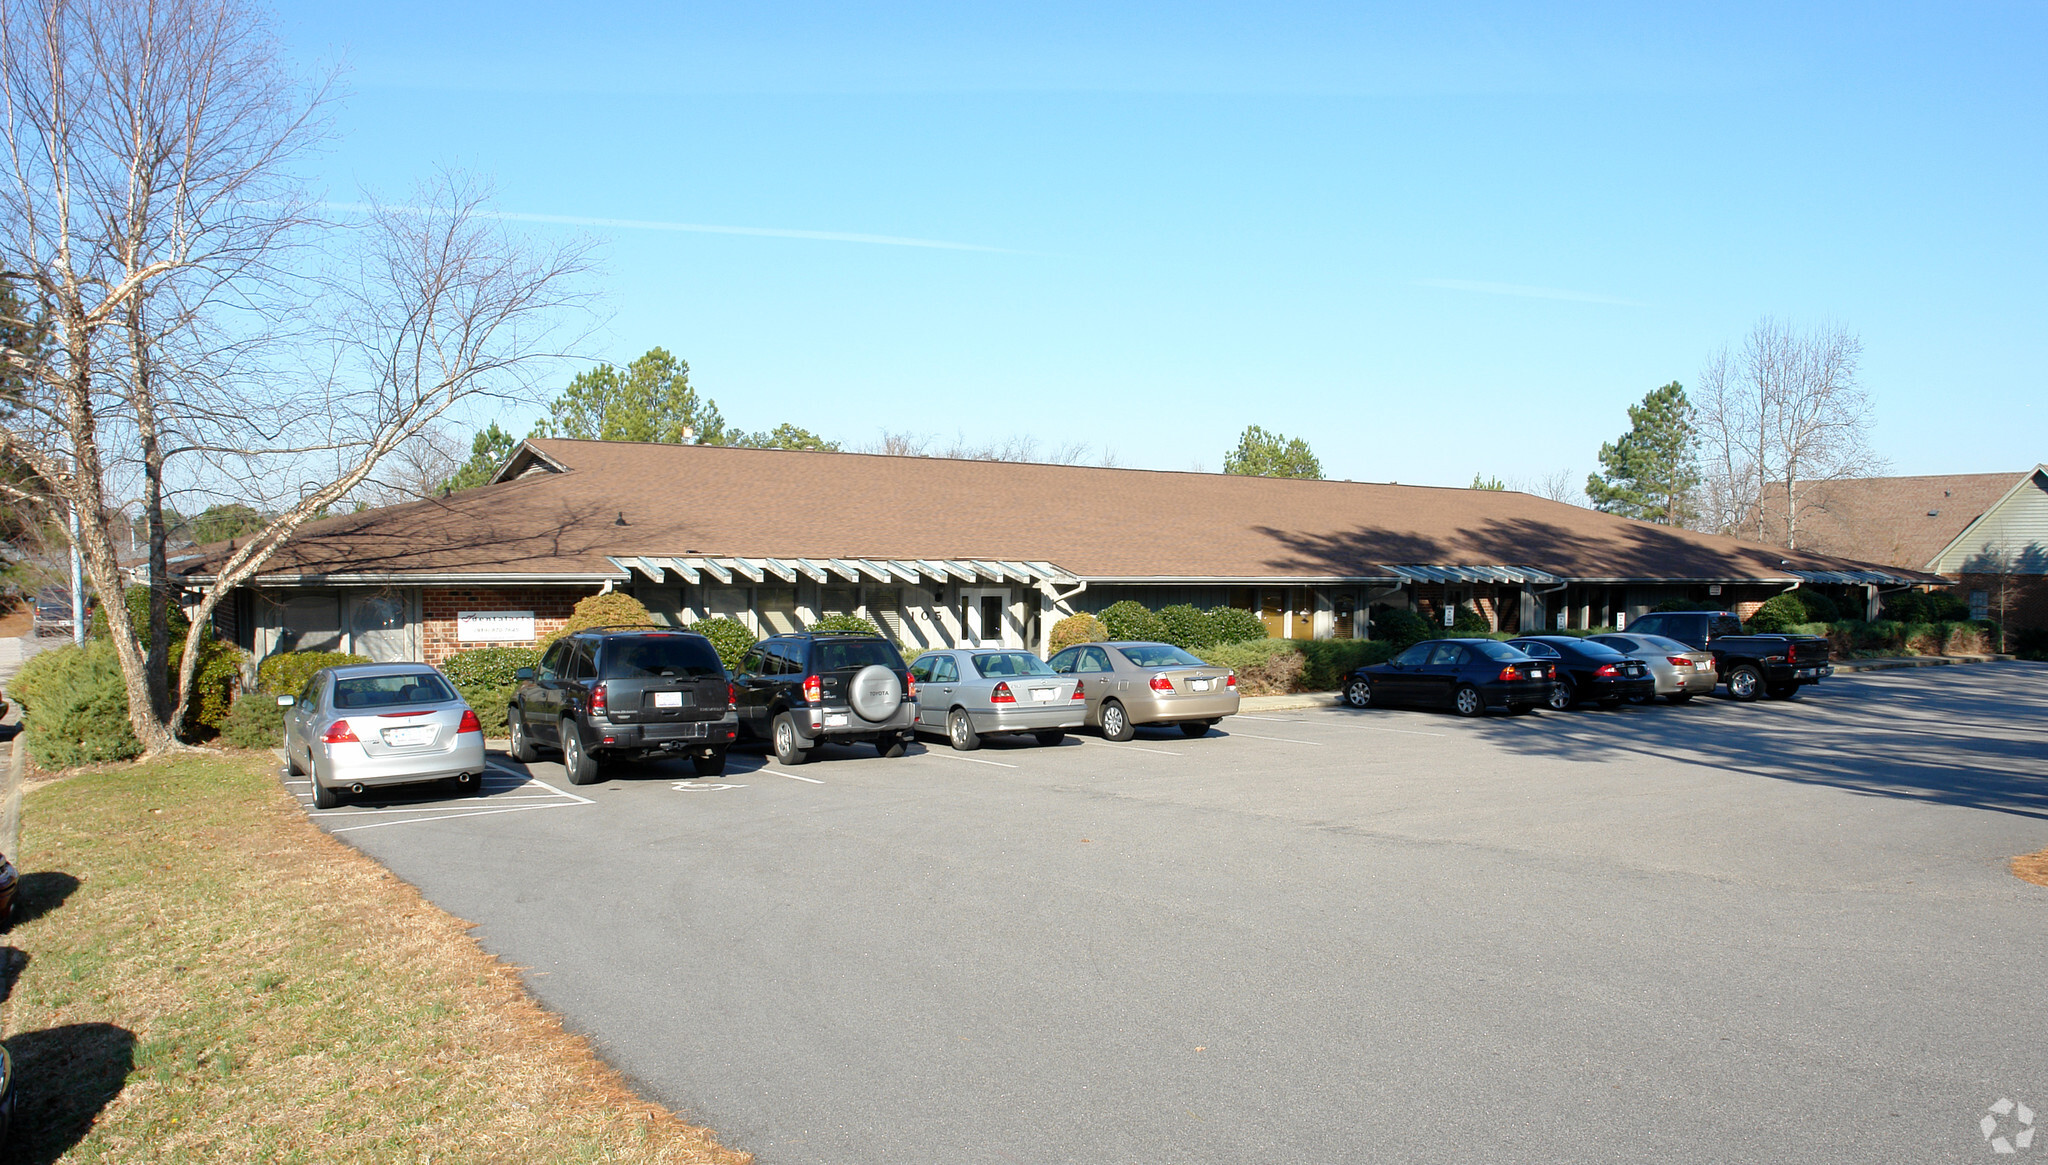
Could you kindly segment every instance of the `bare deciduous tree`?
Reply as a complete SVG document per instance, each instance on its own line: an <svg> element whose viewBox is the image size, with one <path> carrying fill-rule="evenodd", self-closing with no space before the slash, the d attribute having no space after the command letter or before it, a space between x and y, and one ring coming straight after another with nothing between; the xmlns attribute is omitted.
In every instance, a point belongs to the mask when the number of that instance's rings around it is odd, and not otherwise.
<svg viewBox="0 0 2048 1165"><path fill-rule="evenodd" d="M233 587L250 578L296 527L361 484L380 460L471 395L524 389L520 378L579 253L534 255L510 243L471 188L444 182L410 207L378 210L348 229L312 219L292 166L320 134L325 87L293 79L265 22L238 0L8 0L0 9L0 139L8 169L0 179L0 263L51 342L33 350L10 343L0 355L22 387L0 407L0 458L26 465L50 501L78 515L80 550L94 589L109 600L125 590L118 543L128 524L121 499L137 497L148 531L151 598L146 628L136 629L123 602L103 602L137 737L150 754L174 748L212 610ZM286 485L272 522L229 555L197 602L176 685L167 684L166 495L181 476L185 490L250 500ZM356 242L354 266L313 271L316 249ZM316 305L335 314L331 326L313 326Z"/></svg>
<svg viewBox="0 0 2048 1165"><path fill-rule="evenodd" d="M1553 501L1584 507L1586 503L1582 477L1576 477L1571 469L1563 469L1535 478L1519 478L1511 481L1510 488Z"/></svg>
<svg viewBox="0 0 2048 1165"><path fill-rule="evenodd" d="M946 445L938 445L932 435L885 430L878 439L858 448L856 452L903 456L985 461L1079 465L1088 457L1089 447L1085 441L1070 441L1041 452L1039 439L1027 434L981 443L970 442L962 432ZM1103 464L1114 465L1114 453L1105 449Z"/></svg>
<svg viewBox="0 0 2048 1165"><path fill-rule="evenodd" d="M1767 317L1754 327L1739 350L1722 349L1709 357L1701 371L1696 415L1704 465L1699 507L1710 528L1797 548L1800 519L1810 507L1809 490L1815 483L1871 473L1881 468L1867 442L1872 407L1857 378L1862 348L1860 338L1839 325L1825 324L1804 331Z"/></svg>

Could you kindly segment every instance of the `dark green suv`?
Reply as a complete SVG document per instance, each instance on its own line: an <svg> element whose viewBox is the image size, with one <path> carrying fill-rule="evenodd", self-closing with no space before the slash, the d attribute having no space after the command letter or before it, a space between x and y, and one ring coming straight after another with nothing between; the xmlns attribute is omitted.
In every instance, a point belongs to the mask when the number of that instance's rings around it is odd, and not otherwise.
<svg viewBox="0 0 2048 1165"><path fill-rule="evenodd" d="M563 637L548 648L537 668L520 668L507 714L512 757L525 764L537 759L541 746L559 748L569 781L579 786L597 781L602 758L688 754L698 775L721 775L736 731L733 687L715 649L707 638L694 632L638 629L591 629Z"/></svg>
<svg viewBox="0 0 2048 1165"><path fill-rule="evenodd" d="M915 735L915 682L894 643L878 635L856 633L814 632L774 636L753 646L742 659L734 679L741 735L770 742L776 760L786 766L803 763L817 742L872 743L884 757L901 756Z"/></svg>

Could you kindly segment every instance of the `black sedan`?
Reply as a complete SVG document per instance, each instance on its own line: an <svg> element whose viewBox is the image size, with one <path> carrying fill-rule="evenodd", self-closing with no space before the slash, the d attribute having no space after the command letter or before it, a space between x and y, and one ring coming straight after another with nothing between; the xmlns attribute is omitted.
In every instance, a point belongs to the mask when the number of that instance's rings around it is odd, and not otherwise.
<svg viewBox="0 0 2048 1165"><path fill-rule="evenodd" d="M1611 707L1633 697L1648 699L1655 694L1655 681L1646 664L1603 645L1568 636L1528 636L1507 641L1509 645L1553 666L1555 678L1546 700L1547 706L1560 712L1588 699Z"/></svg>
<svg viewBox="0 0 2048 1165"><path fill-rule="evenodd" d="M1541 705L1551 692L1550 667L1505 643L1485 639L1428 640L1406 648L1388 662L1360 668L1349 677L1343 690L1346 703L1355 708L1392 704L1450 708L1463 716L1479 716L1489 708L1505 708L1513 714Z"/></svg>

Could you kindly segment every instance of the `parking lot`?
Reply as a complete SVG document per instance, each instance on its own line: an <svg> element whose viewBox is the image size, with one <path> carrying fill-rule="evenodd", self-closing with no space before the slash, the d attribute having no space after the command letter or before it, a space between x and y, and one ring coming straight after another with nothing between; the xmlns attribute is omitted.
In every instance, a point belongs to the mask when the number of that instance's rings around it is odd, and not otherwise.
<svg viewBox="0 0 2048 1165"><path fill-rule="evenodd" d="M1467 720L1424 712L1325 709L1238 715L1199 741L1149 729L1125 745L1079 736L1054 749L1004 741L961 755L933 738L902 760L831 748L796 769L737 752L724 778L694 778L686 761L615 767L605 782L571 789L554 763L522 767L495 753L482 796L396 795L313 816L476 927L484 946L525 970L531 989L645 1090L767 1164L866 1162L999 1162L1973 1160L1992 1157L1978 1121L2002 1097L2048 1112L2048 1016L2041 990L2048 893L2009 874L2007 859L2048 845L2048 666L2003 664L1838 676L1793 702L1640 707Z"/></svg>

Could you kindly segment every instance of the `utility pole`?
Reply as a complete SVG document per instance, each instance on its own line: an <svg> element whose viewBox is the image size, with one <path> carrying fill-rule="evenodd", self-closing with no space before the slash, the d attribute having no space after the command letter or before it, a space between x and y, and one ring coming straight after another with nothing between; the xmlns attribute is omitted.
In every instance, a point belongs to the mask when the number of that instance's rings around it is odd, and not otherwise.
<svg viewBox="0 0 2048 1165"><path fill-rule="evenodd" d="M82 561L79 548L80 527L76 503L71 504L69 515L70 547L70 593L74 627L73 632L74 645L83 646L85 635L84 603L82 591Z"/></svg>

